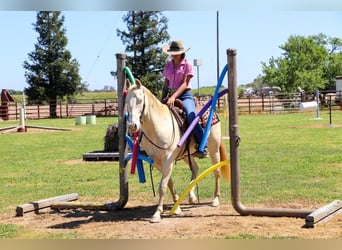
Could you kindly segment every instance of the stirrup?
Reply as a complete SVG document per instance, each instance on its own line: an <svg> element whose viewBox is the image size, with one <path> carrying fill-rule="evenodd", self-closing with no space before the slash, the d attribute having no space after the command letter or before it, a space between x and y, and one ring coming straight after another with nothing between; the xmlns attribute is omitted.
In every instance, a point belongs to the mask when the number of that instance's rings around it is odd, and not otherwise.
<svg viewBox="0 0 342 250"><path fill-rule="evenodd" d="M202 152L198 150L198 146L196 143L195 147L197 150L196 152L192 154L192 156L200 158L208 158L209 156L209 154L206 146L203 151L204 152Z"/></svg>

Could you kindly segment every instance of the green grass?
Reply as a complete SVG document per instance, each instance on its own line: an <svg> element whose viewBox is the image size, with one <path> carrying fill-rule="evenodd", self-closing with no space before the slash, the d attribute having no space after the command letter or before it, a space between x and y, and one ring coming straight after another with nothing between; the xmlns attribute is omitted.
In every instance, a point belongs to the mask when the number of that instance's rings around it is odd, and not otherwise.
<svg viewBox="0 0 342 250"><path fill-rule="evenodd" d="M15 225L11 224L0 224L0 239L5 239L14 238L18 232L19 230L20 232L21 228Z"/></svg>
<svg viewBox="0 0 342 250"><path fill-rule="evenodd" d="M332 122L334 126L329 126L329 117L327 113L321 113L322 120L316 120L313 113L262 115L239 115L239 132L241 139L239 150L241 171L241 199L244 204L281 205L287 207L294 203L310 206L318 206L341 198L342 184L342 112L337 111L333 113ZM82 154L97 150L103 150L105 133L108 125L117 121L113 118L98 118L95 125L75 126L75 119L37 120L27 121L28 125L50 126L73 129L71 131L47 131L32 133L6 133L0 134L1 145L0 178L1 191L0 198L0 214L15 213L16 206L32 201L69 193L77 192L83 201L117 201L119 194L119 183L118 162L82 162ZM157 203L157 198L153 197L150 178L149 167L145 162L146 183L139 183L137 174L129 176L129 200ZM190 179L189 169L181 162L177 162L172 175L177 189L180 195L186 188ZM213 175L208 175L199 184L199 197L201 202L210 201L214 190ZM0 224L0 238L14 238L31 234L24 228L8 224ZM33 238L77 238L77 235L70 234L34 233ZM222 203L230 204L230 184L222 182ZM211 165L209 158L198 161L202 171ZM160 179L160 173L156 170L152 171L156 190ZM0 122L0 128L17 125L18 121ZM256 238L252 235L241 235L237 238ZM173 203L169 192L165 203ZM222 118L224 132L226 119ZM227 152L230 141L226 140Z"/></svg>
<svg viewBox="0 0 342 250"><path fill-rule="evenodd" d="M309 203L324 203L340 197L342 189L342 157L341 153L342 141L342 127L330 127L328 115L324 114L322 120L315 120L312 114L290 114L282 115L242 116L241 121L254 127L242 126L240 134L242 139L240 151L241 177L243 185L242 189L247 191L242 194L249 197L248 202L256 203L287 202L299 200ZM334 114L335 124L341 124L341 113ZM261 188L259 186L272 187L272 191L268 188ZM250 173L253 173L254 178L251 178Z"/></svg>

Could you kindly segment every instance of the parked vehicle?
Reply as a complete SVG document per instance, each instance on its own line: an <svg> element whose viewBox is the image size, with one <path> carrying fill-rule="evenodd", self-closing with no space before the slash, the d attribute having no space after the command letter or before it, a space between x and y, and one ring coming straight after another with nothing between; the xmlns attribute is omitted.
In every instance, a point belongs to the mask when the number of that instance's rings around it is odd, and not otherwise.
<svg viewBox="0 0 342 250"><path fill-rule="evenodd" d="M336 93L335 102L336 104L340 104L342 100L342 76L337 76L336 79Z"/></svg>
<svg viewBox="0 0 342 250"><path fill-rule="evenodd" d="M269 96L281 91L281 88L277 86L272 86L274 87L263 87L261 91L261 94L265 96Z"/></svg>

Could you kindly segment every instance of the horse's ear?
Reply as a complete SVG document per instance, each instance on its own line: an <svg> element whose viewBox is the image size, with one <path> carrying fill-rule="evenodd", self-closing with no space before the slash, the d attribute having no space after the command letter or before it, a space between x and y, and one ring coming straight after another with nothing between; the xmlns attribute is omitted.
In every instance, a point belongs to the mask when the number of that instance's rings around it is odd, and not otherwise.
<svg viewBox="0 0 342 250"><path fill-rule="evenodd" d="M136 85L139 89L142 85L139 79L135 79L135 80Z"/></svg>
<svg viewBox="0 0 342 250"><path fill-rule="evenodd" d="M126 89L130 88L131 84L129 80L130 79L126 79Z"/></svg>

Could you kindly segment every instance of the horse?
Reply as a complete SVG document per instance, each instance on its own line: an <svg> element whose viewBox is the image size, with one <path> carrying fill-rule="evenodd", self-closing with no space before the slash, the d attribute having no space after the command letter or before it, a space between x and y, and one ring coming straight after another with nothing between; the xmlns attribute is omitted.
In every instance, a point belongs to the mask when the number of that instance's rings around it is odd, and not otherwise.
<svg viewBox="0 0 342 250"><path fill-rule="evenodd" d="M125 106L127 114L127 127L129 134L140 131L142 135L140 142L141 149L154 161L154 165L161 173L161 179L158 190L159 194L159 198L157 208L150 221L153 223L160 222L163 211L163 201L168 187L175 203L179 197L175 189L171 176L173 168L174 162L178 160L183 160L189 165L192 172L192 180L197 177L199 167L198 166L192 155L196 150L194 137L190 139L189 148L186 150L186 145L178 146L177 145L183 133L174 116L167 105L164 104L145 87L142 84L138 79L135 79L135 84L131 84L127 79L126 84L126 89ZM208 152L211 158L212 165L228 159L224 143L221 134L221 130L220 121L214 125L212 125L208 137ZM214 197L211 204L213 206L220 206L220 179L221 173L224 180L229 181L230 172L229 163L214 171L215 181L215 186ZM197 199L193 189L189 194L189 203L195 203ZM175 210L175 214L181 214L181 208L178 206Z"/></svg>

